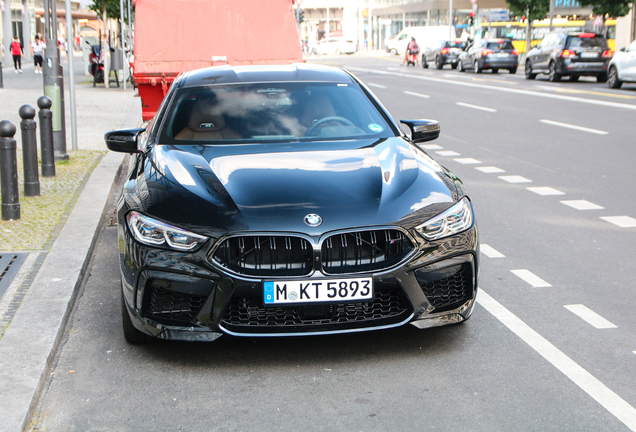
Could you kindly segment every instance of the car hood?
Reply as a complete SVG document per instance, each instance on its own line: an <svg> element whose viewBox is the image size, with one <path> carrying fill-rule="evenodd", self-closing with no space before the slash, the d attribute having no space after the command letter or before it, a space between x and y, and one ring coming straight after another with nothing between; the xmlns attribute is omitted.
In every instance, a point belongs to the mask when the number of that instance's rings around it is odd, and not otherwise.
<svg viewBox="0 0 636 432"><path fill-rule="evenodd" d="M399 224L408 228L424 222L449 207L466 193L457 178L430 158L425 152L402 138L395 137L381 140L357 140L337 142L246 145L200 145L178 146L156 145L137 162L143 167L130 177L124 189L124 198L129 207L174 225L214 237L235 231L298 232L315 235L338 229ZM303 221L307 214L318 214L323 221L319 227L310 227Z"/></svg>

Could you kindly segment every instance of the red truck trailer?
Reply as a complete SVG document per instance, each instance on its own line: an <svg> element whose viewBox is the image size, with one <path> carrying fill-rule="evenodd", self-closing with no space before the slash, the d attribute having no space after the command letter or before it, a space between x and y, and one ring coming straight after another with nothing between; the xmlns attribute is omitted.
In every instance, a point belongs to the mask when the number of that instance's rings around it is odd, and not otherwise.
<svg viewBox="0 0 636 432"><path fill-rule="evenodd" d="M141 96L143 120L149 120L154 116L173 80L182 72L220 64L247 65L289 64L303 61L301 49L291 0L135 0L135 20L133 78Z"/></svg>

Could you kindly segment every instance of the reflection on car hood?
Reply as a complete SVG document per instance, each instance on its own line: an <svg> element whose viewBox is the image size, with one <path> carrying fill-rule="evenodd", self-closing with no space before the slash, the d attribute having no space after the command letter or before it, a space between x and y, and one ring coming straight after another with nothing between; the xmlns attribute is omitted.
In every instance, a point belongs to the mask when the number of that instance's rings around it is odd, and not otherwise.
<svg viewBox="0 0 636 432"><path fill-rule="evenodd" d="M315 235L338 229L362 226L389 225L397 222L409 226L421 223L449 207L464 194L463 187L457 178L441 167L417 147L398 137L380 140L353 140L340 142L239 145L154 146L143 161L144 172L127 183L123 196L131 207L172 224L204 234L217 237L229 231L275 231L300 232ZM314 212L322 217L323 224L312 229L304 223L304 216Z"/></svg>

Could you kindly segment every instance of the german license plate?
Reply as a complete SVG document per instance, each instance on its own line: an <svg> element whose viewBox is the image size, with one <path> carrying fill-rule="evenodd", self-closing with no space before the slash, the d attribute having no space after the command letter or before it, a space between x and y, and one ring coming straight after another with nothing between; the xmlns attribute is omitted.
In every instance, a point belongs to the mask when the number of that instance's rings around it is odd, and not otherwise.
<svg viewBox="0 0 636 432"><path fill-rule="evenodd" d="M508 57L509 55L509 53L501 52L495 54L497 55L495 56L500 57Z"/></svg>
<svg viewBox="0 0 636 432"><path fill-rule="evenodd" d="M596 58L598 57L598 53L594 52L583 52L581 55L581 57L586 58Z"/></svg>
<svg viewBox="0 0 636 432"><path fill-rule="evenodd" d="M263 285L264 301L265 305L336 302L357 301L369 300L373 299L373 282L372 278L357 278L355 279L298 280L270 281L265 281Z"/></svg>

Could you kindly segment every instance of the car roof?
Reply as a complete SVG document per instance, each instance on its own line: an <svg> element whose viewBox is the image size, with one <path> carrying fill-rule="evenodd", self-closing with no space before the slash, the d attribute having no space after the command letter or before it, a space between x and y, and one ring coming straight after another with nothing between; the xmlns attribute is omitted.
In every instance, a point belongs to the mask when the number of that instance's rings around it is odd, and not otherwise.
<svg viewBox="0 0 636 432"><path fill-rule="evenodd" d="M228 65L212 67L186 72L180 81L179 87L191 87L215 84L250 83L267 82L320 82L351 83L357 82L344 69L320 65L295 63L288 65L266 65L234 66Z"/></svg>

